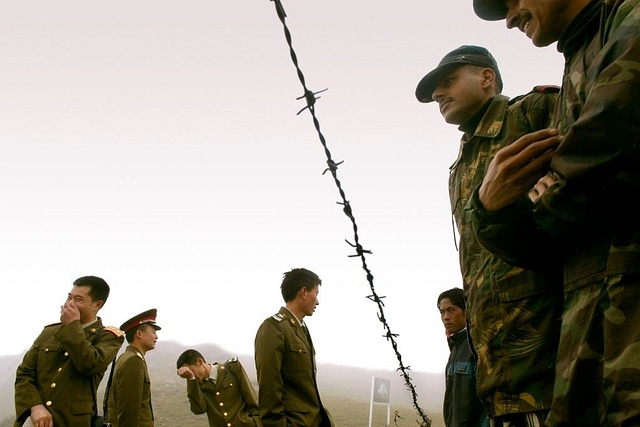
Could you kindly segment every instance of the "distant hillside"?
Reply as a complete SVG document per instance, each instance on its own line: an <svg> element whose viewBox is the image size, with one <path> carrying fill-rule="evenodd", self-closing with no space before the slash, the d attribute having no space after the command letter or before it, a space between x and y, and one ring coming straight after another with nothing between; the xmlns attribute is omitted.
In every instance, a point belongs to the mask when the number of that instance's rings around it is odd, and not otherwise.
<svg viewBox="0 0 640 427"><path fill-rule="evenodd" d="M394 371L375 370L331 364L318 364L318 379L322 397L339 427L368 427L372 376L391 380L391 401L392 407L391 424L394 425L394 412L398 412L397 426L415 426L418 419L417 411L413 407L411 396L398 372ZM156 349L146 354L152 382L152 394L157 427L208 427L206 416L195 416L190 412L186 392L185 381L176 375L175 363L178 355L189 347L172 341L160 341ZM444 388L444 381L441 374L429 374L418 372L411 372L412 381L418 394L418 403L433 421L433 427L443 427L441 411ZM14 414L14 392L15 370L22 358L22 354L17 356L0 356L0 427L11 427ZM252 356L234 354L214 344L202 344L195 347L211 362L222 362L237 355L255 385L256 374ZM376 405L373 414L374 426L383 426L386 420L386 406ZM99 398L101 402L106 384L106 377L99 387Z"/></svg>

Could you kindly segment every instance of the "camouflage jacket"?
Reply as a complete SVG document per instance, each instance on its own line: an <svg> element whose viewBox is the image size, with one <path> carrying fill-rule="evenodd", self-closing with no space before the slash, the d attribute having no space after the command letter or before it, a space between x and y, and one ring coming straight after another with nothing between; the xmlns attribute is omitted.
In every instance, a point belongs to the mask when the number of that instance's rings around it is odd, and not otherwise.
<svg viewBox="0 0 640 427"><path fill-rule="evenodd" d="M561 299L561 277L558 272L555 277L511 266L482 247L474 237L470 224L471 211L466 207L473 189L480 185L492 158L499 149L511 143L523 135L548 126L557 94L557 88L535 88L532 93L510 100L501 94L494 98L475 130L464 132L458 158L451 168L449 182L450 202L460 236L459 258L467 302L468 321L472 347L478 357L477 390L490 417L519 412L526 412L549 408L552 398L555 359L560 327Z"/></svg>
<svg viewBox="0 0 640 427"><path fill-rule="evenodd" d="M514 205L493 213L483 212L475 193L474 198L474 229L484 245L511 262L530 266L548 264L550 259L557 258L564 269L564 290L570 290L612 275L640 273L640 222L636 217L636 200L640 199L640 34L640 0L608 0L592 2L583 9L564 32L558 42L558 49L566 56L562 90L554 117L554 125L565 136L552 160L551 169L559 182L550 187L533 212L534 223L523 205ZM514 238L517 229L518 240Z"/></svg>

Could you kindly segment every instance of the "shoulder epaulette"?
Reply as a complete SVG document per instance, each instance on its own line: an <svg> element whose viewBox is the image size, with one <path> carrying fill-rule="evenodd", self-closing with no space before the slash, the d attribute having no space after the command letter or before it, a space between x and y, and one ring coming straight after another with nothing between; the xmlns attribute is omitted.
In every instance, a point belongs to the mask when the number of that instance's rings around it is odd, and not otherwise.
<svg viewBox="0 0 640 427"><path fill-rule="evenodd" d="M560 87L556 85L538 85L533 88L532 92L545 93L556 93L560 92Z"/></svg>
<svg viewBox="0 0 640 427"><path fill-rule="evenodd" d="M272 318L278 322L279 322L285 319L286 317L286 315L282 313L277 313L273 315Z"/></svg>
<svg viewBox="0 0 640 427"><path fill-rule="evenodd" d="M44 326L44 328L45 328L53 326L61 325L61 322L56 322L58 323L54 323Z"/></svg>
<svg viewBox="0 0 640 427"><path fill-rule="evenodd" d="M125 333L121 330L113 326L106 326L102 329L111 333L117 337L122 337L124 334Z"/></svg>
<svg viewBox="0 0 640 427"><path fill-rule="evenodd" d="M534 86L530 92L513 97L509 101L509 105L512 105L530 95L537 94L548 94L559 93L561 89L559 86L553 85L537 85L539 86Z"/></svg>
<svg viewBox="0 0 640 427"><path fill-rule="evenodd" d="M233 357L233 358L228 359L226 363L230 363L237 362L238 360L238 358L237 357Z"/></svg>

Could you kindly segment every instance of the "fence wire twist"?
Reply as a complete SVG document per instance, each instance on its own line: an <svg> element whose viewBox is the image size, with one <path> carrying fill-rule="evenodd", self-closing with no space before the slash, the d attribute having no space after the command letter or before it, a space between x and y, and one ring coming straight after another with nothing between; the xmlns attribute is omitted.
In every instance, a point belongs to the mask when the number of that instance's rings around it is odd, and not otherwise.
<svg viewBox="0 0 640 427"><path fill-rule="evenodd" d="M328 167L323 173L330 172L339 191L342 201L337 203L343 206L343 212L351 221L354 233L354 243L344 240L355 250L355 254L348 257L360 257L372 293L366 297L378 306L378 319L383 325L385 332L383 336L390 342L399 364L398 371L400 371L408 390L411 392L414 407L423 421L417 423L422 427L431 427L431 421L418 404L416 391L409 374L410 366L404 366L396 339L399 335L392 332L384 313L384 296L380 296L376 293L372 274L367 264L365 254L372 254L370 250L364 249L360 242L357 225L350 202L347 199L337 174L338 166L344 162L336 163L332 158L331 153L327 146L326 140L320 129L320 125L315 113L315 105L318 94L328 89L313 92L307 88L304 75L298 64L297 56L293 48L291 35L285 21L286 14L280 0L272 0L275 4L276 12L282 24L292 60L305 93L297 99L305 99L307 105L298 112L298 116L304 110L308 109L313 119L314 126L326 154ZM396 417L400 418L396 412Z"/></svg>

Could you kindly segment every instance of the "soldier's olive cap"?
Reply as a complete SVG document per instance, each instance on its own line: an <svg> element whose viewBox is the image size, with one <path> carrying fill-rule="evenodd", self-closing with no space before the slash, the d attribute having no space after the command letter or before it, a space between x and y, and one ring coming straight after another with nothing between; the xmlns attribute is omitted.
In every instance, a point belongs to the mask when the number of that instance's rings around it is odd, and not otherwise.
<svg viewBox="0 0 640 427"><path fill-rule="evenodd" d="M478 17L484 20L491 21L496 21L506 19L507 14L508 10L505 0L473 0L473 7L475 12Z"/></svg>
<svg viewBox="0 0 640 427"><path fill-rule="evenodd" d="M122 324L120 327L121 330L126 333L134 328L143 324L149 324L157 330L162 328L156 324L157 309L150 309L133 317Z"/></svg>
<svg viewBox="0 0 640 427"><path fill-rule="evenodd" d="M443 72L448 71L456 66L465 65L473 65L491 69L496 73L496 77L500 90L502 90L502 80L497 63L492 55L486 48L470 45L463 45L445 55L436 68L423 77L417 86L415 94L417 98L420 102L427 103L433 101L432 94L436 87L437 83Z"/></svg>

